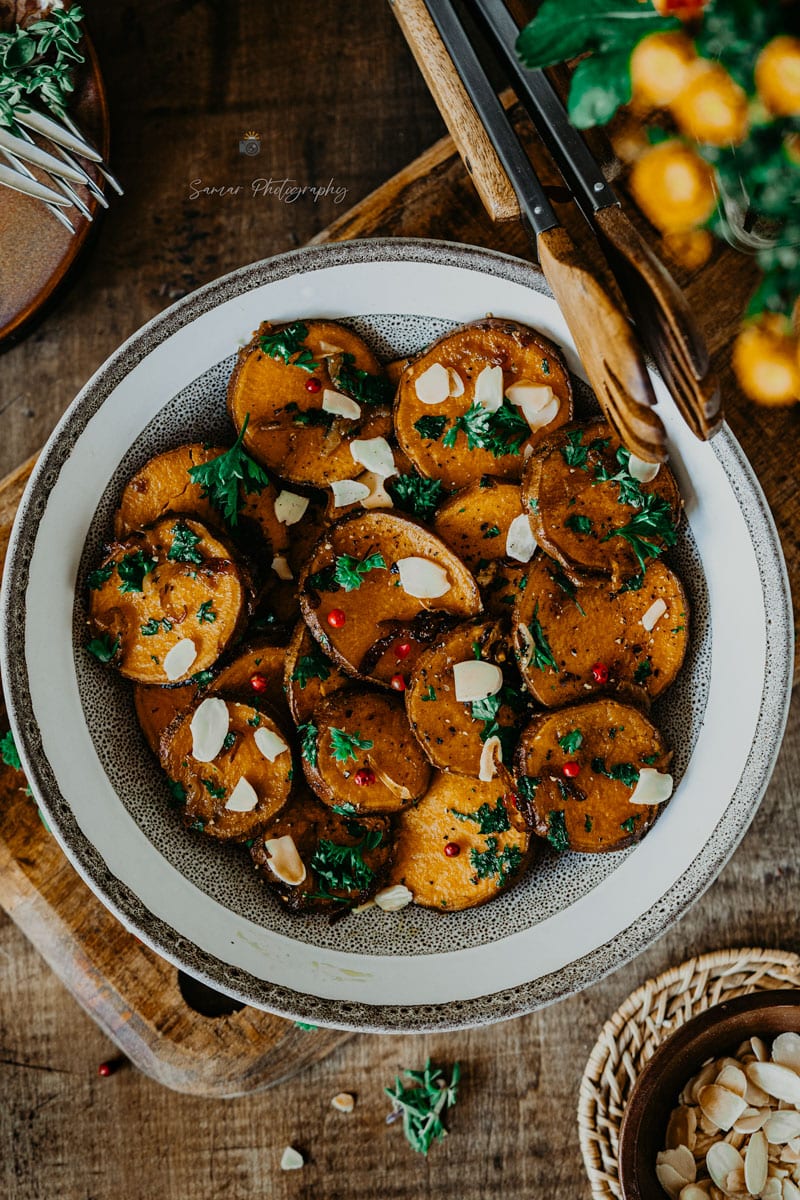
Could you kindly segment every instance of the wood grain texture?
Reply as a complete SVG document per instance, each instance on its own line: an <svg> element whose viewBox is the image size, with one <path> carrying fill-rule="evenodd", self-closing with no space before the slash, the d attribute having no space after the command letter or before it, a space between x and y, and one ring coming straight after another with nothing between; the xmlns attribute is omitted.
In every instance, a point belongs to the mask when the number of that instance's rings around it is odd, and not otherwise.
<svg viewBox="0 0 800 1200"><path fill-rule="evenodd" d="M529 1200L541 1197L588 1200L574 1119L579 1079L599 1026L636 985L692 952L751 943L796 949L797 864L800 848L794 801L800 787L800 708L796 703L775 776L755 821L732 861L702 900L646 954L578 997L506 1025L456 1035L354 1038L323 1061L271 1090L228 1102L175 1094L130 1068L98 1080L96 1064L116 1051L8 918L0 917L0 1196L20 1200L182 1200L186 1197L352 1200ZM0 371L0 473L10 470L39 447L75 392L119 342L172 300L227 269L305 241L439 136L442 124L387 6L296 0L290 21L276 0L247 6L240 0L144 0L134 7L85 2L109 85L117 168L129 192L107 219L87 271L46 325L4 357ZM758 410L736 392L729 366L729 344L754 274L747 261L719 249L703 271L678 272L708 337L735 431L745 441L775 511L795 578L800 554L794 459L800 413ZM515 224L491 225L449 140L445 138L334 226L329 236L448 236L527 256L526 240ZM386 1127L383 1088L401 1066L421 1066L427 1054L444 1063L461 1058L465 1078L448 1139L424 1161L409 1150L397 1125ZM189 200L189 180L244 182L268 174L325 182L332 174L348 191L346 199L300 197L295 204L206 195ZM248 127L262 132L262 155L252 163L239 158L235 139ZM281 1152L289 1142L302 1148L310 1160L304 1170L287 1176L278 1169ZM330 1109L330 1098L341 1089L357 1093L356 1111L347 1118ZM319 68L320 38L334 70Z"/></svg>
<svg viewBox="0 0 800 1200"><path fill-rule="evenodd" d="M519 219L519 206L513 189L484 128L470 100L423 0L390 0L393 12L440 112L444 119L484 206L494 222Z"/></svg>

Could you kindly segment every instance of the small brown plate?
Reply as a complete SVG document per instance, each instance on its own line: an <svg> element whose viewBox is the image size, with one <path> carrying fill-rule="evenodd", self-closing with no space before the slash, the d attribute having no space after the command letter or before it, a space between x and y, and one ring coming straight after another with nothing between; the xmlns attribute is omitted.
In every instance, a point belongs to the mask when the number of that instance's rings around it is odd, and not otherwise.
<svg viewBox="0 0 800 1200"><path fill-rule="evenodd" d="M76 231L72 235L42 202L4 187L0 191L0 349L6 349L21 338L70 274L99 220L100 206L85 188L75 188L95 218L91 223L74 207L65 210ZM104 86L96 54L89 37L84 33L81 49L86 61L77 66L70 114L88 140L96 146L107 161L109 150L109 118ZM46 14L52 7L51 0L0 0L0 30L13 29L17 23L25 25ZM80 159L82 165L101 186L104 182L94 166ZM37 168L33 171L45 182Z"/></svg>
<svg viewBox="0 0 800 1200"><path fill-rule="evenodd" d="M742 1041L756 1035L769 1042L782 1032L800 1032L800 990L787 990L741 996L712 1007L689 1021L661 1044L638 1078L627 1105L620 1132L619 1155L619 1177L624 1200L667 1200L667 1194L658 1182L655 1172L656 1156L664 1147L667 1122L685 1084L708 1058L717 1058L734 1051Z"/></svg>

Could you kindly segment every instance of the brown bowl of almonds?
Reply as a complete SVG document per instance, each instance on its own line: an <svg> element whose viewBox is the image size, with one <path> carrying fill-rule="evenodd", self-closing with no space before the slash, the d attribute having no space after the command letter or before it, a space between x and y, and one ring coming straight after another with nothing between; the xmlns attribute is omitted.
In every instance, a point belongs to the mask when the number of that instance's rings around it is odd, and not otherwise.
<svg viewBox="0 0 800 1200"><path fill-rule="evenodd" d="M710 1008L681 1027L660 1046L639 1076L628 1102L620 1132L619 1174L624 1200L748 1200L800 1200L800 990L781 990L742 996Z"/></svg>

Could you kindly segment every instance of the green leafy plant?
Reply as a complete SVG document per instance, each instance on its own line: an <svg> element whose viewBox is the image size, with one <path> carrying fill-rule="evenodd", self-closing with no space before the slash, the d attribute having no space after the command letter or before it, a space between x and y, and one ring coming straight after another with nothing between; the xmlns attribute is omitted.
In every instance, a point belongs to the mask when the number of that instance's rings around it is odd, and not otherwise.
<svg viewBox="0 0 800 1200"><path fill-rule="evenodd" d="M677 531L675 527L672 510L668 502L656 493L643 494L642 506L625 525L613 529L601 540L606 541L613 537L622 537L627 541L636 557L642 573L645 573L648 559L660 556L667 547L674 546L677 540Z"/></svg>
<svg viewBox="0 0 800 1200"><path fill-rule="evenodd" d="M500 407L493 411L473 402L465 413L457 417L442 439L444 447L455 447L460 431L466 435L468 449L486 449L496 458L509 454L519 454L522 443L531 435L530 427L517 408L504 399Z"/></svg>
<svg viewBox="0 0 800 1200"><path fill-rule="evenodd" d="M268 356L284 363L300 367L310 373L319 367L319 363L313 360L312 353L302 345L308 334L307 326L301 321L295 321L276 331L263 334L259 339L259 347Z"/></svg>
<svg viewBox="0 0 800 1200"><path fill-rule="evenodd" d="M547 839L556 850L561 851L569 850L570 844L566 824L565 813L561 810L553 810L548 813L547 822Z"/></svg>
<svg viewBox="0 0 800 1200"><path fill-rule="evenodd" d="M338 556L335 561L334 572L334 580L348 592L359 589L365 575L375 569L386 570L386 563L381 553L373 553L361 560L347 554Z"/></svg>
<svg viewBox="0 0 800 1200"><path fill-rule="evenodd" d="M576 753L580 748L584 740L581 731L577 729L574 729L569 732L558 739L558 744L565 753L570 754Z"/></svg>
<svg viewBox="0 0 800 1200"><path fill-rule="evenodd" d="M59 117L64 116L75 86L74 67L85 60L79 48L84 11L75 4L68 9L54 9L45 16L22 27L18 24L14 30L0 33L0 125L20 133L15 117L16 110L23 111L33 103L43 104Z"/></svg>
<svg viewBox="0 0 800 1200"><path fill-rule="evenodd" d="M298 735L300 739L301 755L313 768L316 768L318 760L318 727L311 722L306 722L298 726Z"/></svg>
<svg viewBox="0 0 800 1200"><path fill-rule="evenodd" d="M121 637L117 636L113 641L109 634L103 634L89 641L86 648L98 661L105 664L110 662L116 657L121 645Z"/></svg>
<svg viewBox="0 0 800 1200"><path fill-rule="evenodd" d="M111 577L114 568L113 563L109 563L90 572L87 578L87 585L92 590L99 590Z"/></svg>
<svg viewBox="0 0 800 1200"><path fill-rule="evenodd" d="M448 495L441 480L424 478L415 474L401 474L387 482L387 489L396 505L404 511L418 517L422 520L430 520L436 509Z"/></svg>
<svg viewBox="0 0 800 1200"><path fill-rule="evenodd" d="M153 571L157 563L156 559L146 555L142 549L125 555L117 564L117 572L120 580L119 591L123 593L142 592L144 577Z"/></svg>
<svg viewBox="0 0 800 1200"><path fill-rule="evenodd" d="M333 894L339 891L365 893L372 885L376 874L364 859L364 853L375 849L382 843L383 835L380 830L367 830L356 822L348 822L348 832L353 836L360 836L360 840L354 845L342 845L327 839L321 839L309 864L317 880L318 891L313 894L316 898L339 900L344 899Z"/></svg>
<svg viewBox="0 0 800 1200"><path fill-rule="evenodd" d="M447 418L443 416L424 416L414 422L414 428L422 438L435 441L441 438L447 423Z"/></svg>
<svg viewBox="0 0 800 1200"><path fill-rule="evenodd" d="M628 762L617 764L607 769L604 759L595 756L592 760L591 766L595 774L601 774L612 780L620 781L627 786L633 788L639 780L639 771L632 763Z"/></svg>
<svg viewBox="0 0 800 1200"><path fill-rule="evenodd" d="M359 733L349 734L342 730L331 726L329 730L332 755L337 762L346 762L351 758L356 762L358 758L358 751L365 751L373 748L374 744L372 740L361 738Z"/></svg>
<svg viewBox="0 0 800 1200"><path fill-rule="evenodd" d="M197 613L197 619L200 624L216 622L217 614L213 608L213 601L208 600L201 603Z"/></svg>
<svg viewBox="0 0 800 1200"><path fill-rule="evenodd" d="M291 677L293 681L298 683L301 689L305 689L308 682L315 678L325 681L330 677L331 663L322 652L315 648L307 655L300 656Z"/></svg>
<svg viewBox="0 0 800 1200"><path fill-rule="evenodd" d="M332 379L336 388L350 396L360 405L386 405L391 403L396 388L386 376L372 374L355 366L355 356L346 351L341 357L341 363L334 371Z"/></svg>
<svg viewBox="0 0 800 1200"><path fill-rule="evenodd" d="M199 565L203 563L203 555L197 550L198 543L202 540L200 535L196 533L184 522L179 522L171 528L172 543L166 557L171 561L174 561Z"/></svg>
<svg viewBox="0 0 800 1200"><path fill-rule="evenodd" d="M236 526L243 501L242 491L247 494L259 493L269 485L269 479L264 469L241 448L251 415L247 412L236 441L231 449L203 464L199 464L189 468L188 473L193 482L201 486L203 498L207 497L232 528Z"/></svg>
<svg viewBox="0 0 800 1200"><path fill-rule="evenodd" d="M538 617L539 606L537 601L532 618L527 627L529 631L533 644L531 648L528 663L540 670L551 669L558 672L559 668Z"/></svg>
<svg viewBox="0 0 800 1200"><path fill-rule="evenodd" d="M457 1091L460 1078L460 1064L455 1062L448 1084L443 1068L433 1066L429 1058L423 1071L404 1070L403 1078L411 1081L411 1086L405 1086L398 1075L393 1088L385 1088L385 1092L392 1102L392 1111L387 1119L389 1123L402 1116L404 1134L412 1149L426 1156L435 1141L442 1141L448 1132L443 1123L444 1115L457 1103Z"/></svg>

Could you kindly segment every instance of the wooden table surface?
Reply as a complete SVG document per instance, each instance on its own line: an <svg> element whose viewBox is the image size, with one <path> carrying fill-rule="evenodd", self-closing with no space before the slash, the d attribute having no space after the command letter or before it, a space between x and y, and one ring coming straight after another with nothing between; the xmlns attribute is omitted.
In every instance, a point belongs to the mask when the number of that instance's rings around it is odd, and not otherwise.
<svg viewBox="0 0 800 1200"><path fill-rule="evenodd" d="M100 1080L96 1066L112 1049L9 920L0 914L0 1193L9 1200L165 1200L313 1197L318 1200L389 1200L587 1197L575 1122L579 1078L599 1027L625 996L644 979L695 952L747 944L796 949L797 825L794 802L800 783L800 705L795 703L775 776L753 825L728 867L697 906L646 954L578 997L513 1023L465 1033L422 1038L357 1036L322 1063L269 1092L239 1100L215 1102L172 1094L129 1068ZM114 203L85 269L65 299L29 339L0 357L0 476L41 446L73 394L121 341L173 300L226 270L306 241L440 136L443 128L387 6L373 2L197 0L142 0L134 6L84 0L110 91L116 169L128 189L125 199ZM463 1084L449 1139L425 1160L410 1152L397 1125L386 1127L384 1087L400 1067L421 1065L428 1054L441 1063L462 1060ZM252 197L251 179L272 177L328 190L289 202L274 195ZM282 1174L277 1164L288 1143L302 1148L309 1161L302 1173ZM262 153L252 160L239 155L239 138L251 128L262 135ZM330 1098L343 1089L359 1098L352 1116L331 1110ZM199 188L237 186L240 192L202 194Z"/></svg>

